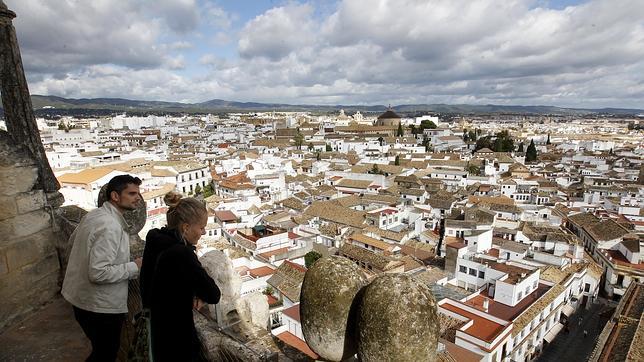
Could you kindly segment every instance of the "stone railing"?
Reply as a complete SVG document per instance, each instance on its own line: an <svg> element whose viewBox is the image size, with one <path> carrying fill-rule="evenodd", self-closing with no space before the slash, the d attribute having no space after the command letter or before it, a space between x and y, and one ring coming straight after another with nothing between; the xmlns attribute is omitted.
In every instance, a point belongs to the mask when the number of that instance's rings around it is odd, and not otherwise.
<svg viewBox="0 0 644 362"><path fill-rule="evenodd" d="M300 308L302 331L309 347L323 359L331 361L342 361L357 355L360 361L436 361L439 331L436 301L428 287L405 274L381 274L370 281L359 267L348 259L336 256L330 256L318 260L306 273L301 291Z"/></svg>

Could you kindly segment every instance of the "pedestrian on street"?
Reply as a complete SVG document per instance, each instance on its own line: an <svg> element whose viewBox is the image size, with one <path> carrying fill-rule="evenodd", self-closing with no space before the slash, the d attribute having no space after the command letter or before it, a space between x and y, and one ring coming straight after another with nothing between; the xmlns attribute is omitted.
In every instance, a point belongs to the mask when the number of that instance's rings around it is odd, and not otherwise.
<svg viewBox="0 0 644 362"><path fill-rule="evenodd" d="M106 188L107 201L100 207L91 211L83 218L70 237L72 247L61 293L66 300L72 304L75 318L92 344L92 351L86 361L115 361L119 350L121 330L127 312L128 280L137 278L142 262L140 257L130 262L130 250L128 225L123 216L124 211L134 210L141 199L139 187L142 181L138 178L128 175L119 175L109 181Z"/></svg>

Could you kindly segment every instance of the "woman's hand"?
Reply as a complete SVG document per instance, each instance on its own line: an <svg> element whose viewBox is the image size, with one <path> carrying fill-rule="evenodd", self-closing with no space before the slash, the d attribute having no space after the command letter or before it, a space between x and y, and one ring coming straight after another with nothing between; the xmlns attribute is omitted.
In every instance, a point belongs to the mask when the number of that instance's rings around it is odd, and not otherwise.
<svg viewBox="0 0 644 362"><path fill-rule="evenodd" d="M193 308L198 311L203 307L207 304L206 303L200 299L196 297L195 296L193 303Z"/></svg>

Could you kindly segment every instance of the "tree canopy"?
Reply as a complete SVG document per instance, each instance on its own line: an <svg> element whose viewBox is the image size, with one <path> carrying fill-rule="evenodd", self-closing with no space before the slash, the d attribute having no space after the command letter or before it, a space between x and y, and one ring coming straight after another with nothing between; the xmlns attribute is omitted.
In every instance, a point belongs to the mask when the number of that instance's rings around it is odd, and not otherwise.
<svg viewBox="0 0 644 362"><path fill-rule="evenodd" d="M296 135L294 136L294 140L295 146L300 150L304 141L304 136L303 136L298 127Z"/></svg>
<svg viewBox="0 0 644 362"><path fill-rule="evenodd" d="M525 157L526 162L532 162L537 160L537 152L536 147L534 144L534 140L531 140L531 141L526 151L526 159Z"/></svg>
<svg viewBox="0 0 644 362"><path fill-rule="evenodd" d="M307 269L311 267L318 259L322 258L321 254L313 250L307 253L306 253L304 257L305 261L305 265Z"/></svg>
<svg viewBox="0 0 644 362"><path fill-rule="evenodd" d="M487 135L489 136L480 137L476 142L475 151L485 148L488 148L496 152L511 152L515 150L514 141L507 130L502 131L497 133L493 136Z"/></svg>
<svg viewBox="0 0 644 362"><path fill-rule="evenodd" d="M429 120L423 120L422 122L421 120L420 128L421 130L428 129L433 129L437 128L437 126L433 121Z"/></svg>

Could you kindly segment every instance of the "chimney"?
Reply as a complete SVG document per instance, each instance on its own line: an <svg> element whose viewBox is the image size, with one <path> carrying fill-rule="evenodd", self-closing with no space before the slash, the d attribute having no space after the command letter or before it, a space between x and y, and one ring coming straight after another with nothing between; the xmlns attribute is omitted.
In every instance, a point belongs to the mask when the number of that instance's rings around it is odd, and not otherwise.
<svg viewBox="0 0 644 362"><path fill-rule="evenodd" d="M488 298L484 298L483 303L483 308L485 312L488 312L489 308L489 300Z"/></svg>

